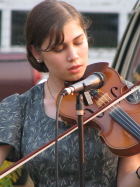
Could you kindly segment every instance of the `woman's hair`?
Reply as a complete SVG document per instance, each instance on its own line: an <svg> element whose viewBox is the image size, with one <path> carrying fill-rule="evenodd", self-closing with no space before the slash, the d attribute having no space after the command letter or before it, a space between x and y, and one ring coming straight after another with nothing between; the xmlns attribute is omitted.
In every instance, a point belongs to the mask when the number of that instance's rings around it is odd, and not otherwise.
<svg viewBox="0 0 140 187"><path fill-rule="evenodd" d="M34 45L35 49L40 49L43 42L47 37L49 40L49 44L50 45L46 46L46 51L48 50L53 41L56 44L63 42L64 38L63 33L63 28L64 26L69 20L76 19L78 20L82 29L83 29L86 35L86 30L89 26L89 21L85 20L85 19L74 7L67 3L62 1L52 0L45 0L34 7L29 14L25 25L26 46L27 52L27 57L30 63L34 68L40 72L48 72L48 68L46 66L44 62L40 63L37 62L37 61L32 54L30 50L30 45Z"/></svg>

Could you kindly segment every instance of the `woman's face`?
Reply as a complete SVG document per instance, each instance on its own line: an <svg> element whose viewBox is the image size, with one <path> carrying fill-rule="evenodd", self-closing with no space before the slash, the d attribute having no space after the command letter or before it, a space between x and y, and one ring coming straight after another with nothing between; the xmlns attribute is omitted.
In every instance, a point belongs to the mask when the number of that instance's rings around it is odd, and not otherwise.
<svg viewBox="0 0 140 187"><path fill-rule="evenodd" d="M54 79L55 78L62 80L73 81L80 79L83 75L85 71L87 65L88 59L88 45L87 38L84 32L77 20L72 20L65 24L63 31L64 37L64 42L61 44L57 46L53 47L53 48L50 52L45 52L41 51L40 57L44 62L49 70L49 77ZM44 51L48 45L49 41L47 38L43 43L41 47Z"/></svg>

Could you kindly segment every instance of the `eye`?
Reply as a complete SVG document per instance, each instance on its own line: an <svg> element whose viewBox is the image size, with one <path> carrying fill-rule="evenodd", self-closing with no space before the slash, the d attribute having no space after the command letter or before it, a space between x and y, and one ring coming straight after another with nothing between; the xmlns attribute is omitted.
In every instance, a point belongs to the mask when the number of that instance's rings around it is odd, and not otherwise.
<svg viewBox="0 0 140 187"><path fill-rule="evenodd" d="M74 42L75 45L79 45L83 44L83 39L82 41L76 42Z"/></svg>
<svg viewBox="0 0 140 187"><path fill-rule="evenodd" d="M84 38L83 37L79 37L81 38L77 38L74 42L74 45L79 45L83 44L84 40Z"/></svg>
<svg viewBox="0 0 140 187"><path fill-rule="evenodd" d="M54 52L60 52L64 50L65 48L65 46L61 44L61 45L54 46L52 49Z"/></svg>

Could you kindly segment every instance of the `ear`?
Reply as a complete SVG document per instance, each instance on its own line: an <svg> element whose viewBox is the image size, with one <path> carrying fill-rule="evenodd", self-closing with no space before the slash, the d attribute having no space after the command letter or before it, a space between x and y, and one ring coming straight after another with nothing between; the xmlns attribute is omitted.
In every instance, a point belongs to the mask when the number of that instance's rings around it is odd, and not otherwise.
<svg viewBox="0 0 140 187"><path fill-rule="evenodd" d="M30 45L30 50L35 59L37 59L41 57L41 56L40 52L36 49L35 49L34 45Z"/></svg>

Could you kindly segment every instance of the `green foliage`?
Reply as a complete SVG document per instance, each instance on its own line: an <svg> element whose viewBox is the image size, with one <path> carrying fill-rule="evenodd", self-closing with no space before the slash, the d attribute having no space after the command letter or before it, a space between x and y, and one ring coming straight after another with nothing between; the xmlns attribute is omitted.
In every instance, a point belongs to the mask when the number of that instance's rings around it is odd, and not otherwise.
<svg viewBox="0 0 140 187"><path fill-rule="evenodd" d="M17 181L17 180L21 174L21 167L17 169L6 176L4 178L0 179L0 187L13 187L13 184L12 183ZM0 171L2 171L8 167L13 164L13 163L6 161L5 160L3 164L0 168Z"/></svg>

